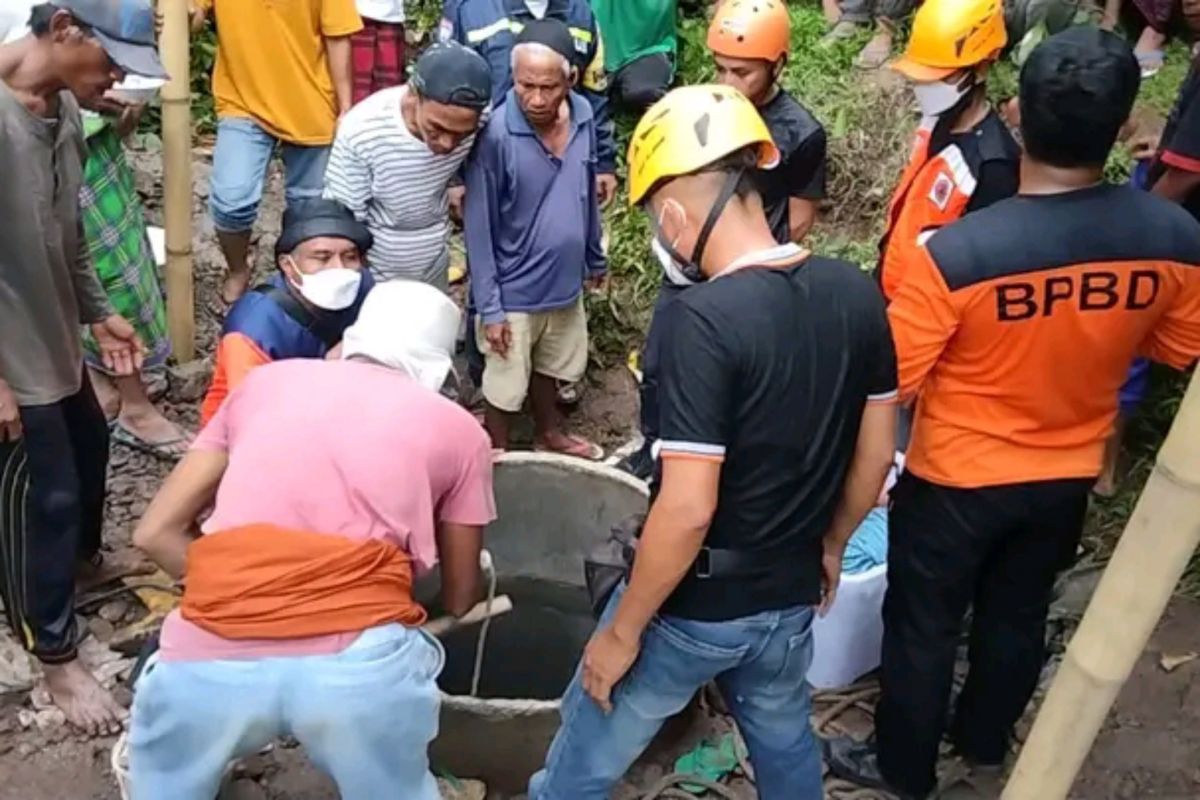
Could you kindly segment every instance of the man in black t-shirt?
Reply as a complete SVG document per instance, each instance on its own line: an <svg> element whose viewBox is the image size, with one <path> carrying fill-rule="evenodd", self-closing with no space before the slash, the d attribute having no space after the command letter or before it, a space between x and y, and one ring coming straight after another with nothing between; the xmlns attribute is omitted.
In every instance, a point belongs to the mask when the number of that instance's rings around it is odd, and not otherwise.
<svg viewBox="0 0 1200 800"><path fill-rule="evenodd" d="M778 152L760 115L745 97L729 87L713 85L677 88L648 111L633 135L629 158L630 202L643 206L654 224L654 250L670 283L688 287L665 312L663 338L660 475L628 581L614 593L562 703L563 727L550 749L546 769L531 780L529 800L602 800L667 719L682 709L700 687L715 679L745 735L760 797L822 800L821 761L809 724L810 701L805 678L812 655L812 616L834 602L846 541L877 499L894 455L896 357L882 298L869 277L848 263L812 256L794 243L779 244L772 235L753 173L778 161Z"/></svg>
<svg viewBox="0 0 1200 800"><path fill-rule="evenodd" d="M738 90L756 106L780 155L779 163L769 170L752 170L773 237L780 244L802 241L811 229L826 188L826 133L821 125L806 108L780 87L778 81L787 57L790 41L790 21L784 0L765 0L755 3L723 3L717 11L709 29L707 43L714 56L718 82ZM642 448L619 466L640 477L647 478L653 466L649 448L658 436L658 406L659 341L662 331L661 314L679 292L678 288L663 282L643 350L643 375L640 389Z"/></svg>
<svg viewBox="0 0 1200 800"><path fill-rule="evenodd" d="M1180 92L1160 141L1158 152L1150 171L1148 184L1153 192L1182 205L1196 218L1200 220L1200 61L1194 61Z"/></svg>
<svg viewBox="0 0 1200 800"><path fill-rule="evenodd" d="M758 171L759 188L771 230L779 243L803 241L815 221L820 201L826 196L826 134L822 126L804 106L780 87L779 82L790 46L790 20L784 0L765 0L757 3L724 3L717 11L708 30L707 44L715 61L717 82L737 89L757 107L782 158L773 170Z"/></svg>

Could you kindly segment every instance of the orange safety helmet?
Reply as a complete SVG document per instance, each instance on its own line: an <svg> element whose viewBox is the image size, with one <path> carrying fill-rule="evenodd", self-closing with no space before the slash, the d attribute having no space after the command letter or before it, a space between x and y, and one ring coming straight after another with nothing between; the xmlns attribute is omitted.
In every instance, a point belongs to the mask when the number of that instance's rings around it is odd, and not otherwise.
<svg viewBox="0 0 1200 800"><path fill-rule="evenodd" d="M788 54L790 46L790 18L784 0L724 0L718 8L708 30L707 47L716 54L732 58L765 60L774 63Z"/></svg>
<svg viewBox="0 0 1200 800"><path fill-rule="evenodd" d="M915 16L909 41L903 55L891 64L892 68L918 83L939 81L962 69L978 66L996 58L1007 43L1007 33L1001 0L924 0Z"/></svg>

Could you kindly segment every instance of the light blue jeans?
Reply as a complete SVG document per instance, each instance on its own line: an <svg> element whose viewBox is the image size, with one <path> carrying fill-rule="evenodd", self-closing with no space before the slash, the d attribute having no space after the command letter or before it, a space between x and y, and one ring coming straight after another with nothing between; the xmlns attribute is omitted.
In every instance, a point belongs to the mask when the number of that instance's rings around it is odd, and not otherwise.
<svg viewBox="0 0 1200 800"><path fill-rule="evenodd" d="M290 204L298 199L321 197L330 146L301 146L279 141L249 118L228 117L219 120L211 176L210 209L216 230L228 233L239 233L251 230L256 220L269 164L278 145L285 169L285 199Z"/></svg>
<svg viewBox="0 0 1200 800"><path fill-rule="evenodd" d="M812 607L803 606L722 622L703 622L660 616L654 619L643 638L639 659L613 692L613 711L607 715L584 693L578 670L562 701L562 724L549 751L545 769L531 778L529 800L604 800L667 719L682 711L700 687L715 678L747 743L761 800L823 800L820 751L810 726L810 699L806 676L812 657ZM624 586L613 597L600 624L608 624Z"/></svg>
<svg viewBox="0 0 1200 800"><path fill-rule="evenodd" d="M439 793L428 765L427 746L437 734L440 696L436 681L445 660L441 644L421 631L393 624L367 629L348 649L334 655L244 660L157 662L137 683L130 735L130 773L133 800L214 800L226 766L232 759L256 752L279 736L292 735L302 743L313 762L335 780L343 800L437 800Z"/></svg>

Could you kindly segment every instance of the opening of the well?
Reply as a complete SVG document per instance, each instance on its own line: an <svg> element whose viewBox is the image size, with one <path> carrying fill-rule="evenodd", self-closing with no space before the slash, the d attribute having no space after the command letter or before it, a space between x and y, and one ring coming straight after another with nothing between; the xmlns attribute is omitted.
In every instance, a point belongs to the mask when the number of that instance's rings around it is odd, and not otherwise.
<svg viewBox="0 0 1200 800"><path fill-rule="evenodd" d="M542 761L558 724L558 704L594 626L584 584L583 557L591 547L607 538L612 528L632 515L646 511L647 496L644 484L613 468L549 454L509 453L496 461L495 494L499 519L487 529L485 544L492 554L498 579L497 593L510 596L514 610L493 620L487 635L478 697L469 696L479 631L477 626L458 630L443 638L448 658L440 683L445 693L440 732L431 753L434 765L461 777L477 778L502 791L520 791Z"/></svg>

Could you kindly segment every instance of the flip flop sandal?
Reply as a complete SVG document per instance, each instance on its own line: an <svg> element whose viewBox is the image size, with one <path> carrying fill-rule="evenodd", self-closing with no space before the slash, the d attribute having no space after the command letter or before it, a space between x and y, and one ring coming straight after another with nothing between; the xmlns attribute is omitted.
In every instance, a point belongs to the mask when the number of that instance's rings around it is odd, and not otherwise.
<svg viewBox="0 0 1200 800"><path fill-rule="evenodd" d="M165 461L177 461L183 456L184 452L171 450L173 446L183 444L185 451L189 436L183 435L159 442L149 442L131 431L118 421L112 425L110 437L113 441L137 451L154 456Z"/></svg>
<svg viewBox="0 0 1200 800"><path fill-rule="evenodd" d="M1161 49L1152 50L1134 53L1141 70L1141 77L1145 79L1155 76L1163 67L1165 63L1165 52Z"/></svg>
<svg viewBox="0 0 1200 800"><path fill-rule="evenodd" d="M567 437L572 443L572 447L565 450L554 449L543 445L537 445L533 448L536 452L555 453L579 458L585 460L595 462L601 461L604 456L604 449L597 444L576 436Z"/></svg>

